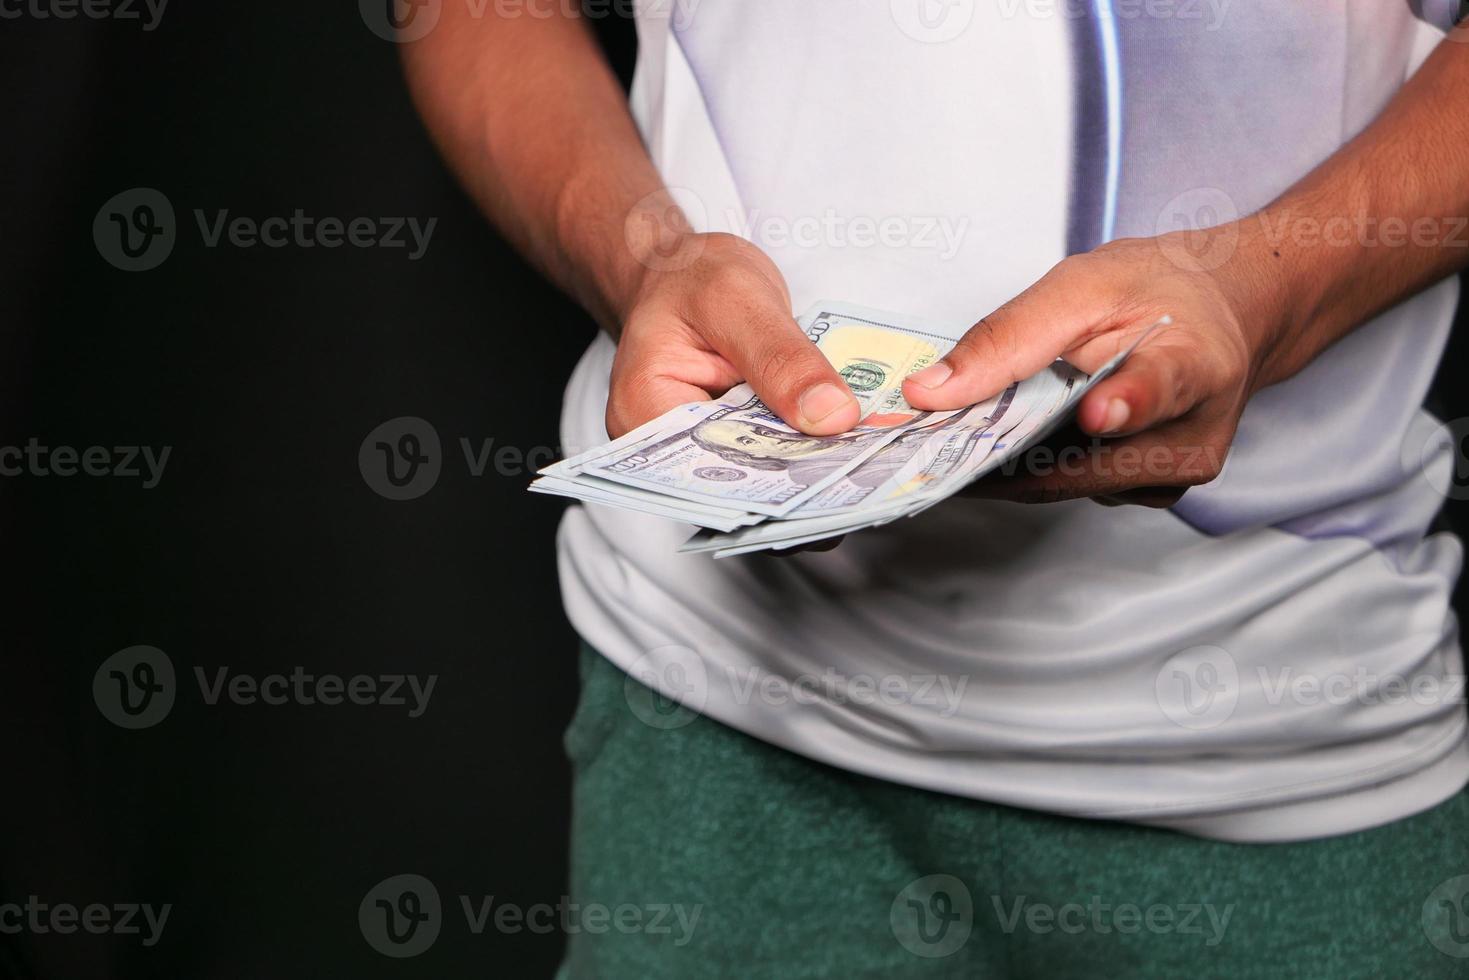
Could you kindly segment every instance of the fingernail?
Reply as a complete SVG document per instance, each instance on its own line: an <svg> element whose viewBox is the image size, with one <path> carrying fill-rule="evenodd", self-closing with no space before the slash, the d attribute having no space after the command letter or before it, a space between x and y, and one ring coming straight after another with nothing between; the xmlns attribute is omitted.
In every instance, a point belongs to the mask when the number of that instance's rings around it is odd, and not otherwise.
<svg viewBox="0 0 1469 980"><path fill-rule="evenodd" d="M921 387L928 389L933 389L941 386L953 373L952 368L946 362L940 361L909 376L907 380L911 381Z"/></svg>
<svg viewBox="0 0 1469 980"><path fill-rule="evenodd" d="M799 409L803 418L807 424L815 424L824 420L838 411L854 403L854 397L849 390L831 383L822 383L806 391L802 396L799 403Z"/></svg>
<svg viewBox="0 0 1469 980"><path fill-rule="evenodd" d="M1109 402L1101 431L1101 434L1110 434L1121 430L1126 424L1130 416L1130 407L1124 399L1114 398Z"/></svg>

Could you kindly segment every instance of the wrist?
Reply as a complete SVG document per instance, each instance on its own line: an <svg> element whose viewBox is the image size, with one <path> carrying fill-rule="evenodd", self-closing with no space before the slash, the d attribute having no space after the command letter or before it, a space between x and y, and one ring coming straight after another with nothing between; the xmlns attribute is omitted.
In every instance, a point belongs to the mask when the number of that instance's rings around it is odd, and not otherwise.
<svg viewBox="0 0 1469 980"><path fill-rule="evenodd" d="M557 245L573 292L584 307L615 340L619 337L624 323L653 275L683 248L684 236L691 234L686 219L666 191L661 189L637 196L634 192L613 188L602 178L567 181L558 193L555 211Z"/></svg>
<svg viewBox="0 0 1469 980"><path fill-rule="evenodd" d="M1258 215L1237 220L1224 229L1235 243L1224 260L1210 272L1235 316L1237 324L1250 355L1250 373L1248 389L1251 393L1285 379L1301 367L1294 355L1292 341L1306 317L1301 309L1293 258L1277 245L1265 231L1265 224Z"/></svg>

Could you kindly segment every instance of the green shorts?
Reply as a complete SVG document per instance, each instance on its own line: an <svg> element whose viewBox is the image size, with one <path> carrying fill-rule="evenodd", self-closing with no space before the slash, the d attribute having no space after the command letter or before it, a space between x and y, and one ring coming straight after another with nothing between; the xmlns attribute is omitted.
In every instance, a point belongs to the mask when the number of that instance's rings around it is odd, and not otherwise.
<svg viewBox="0 0 1469 980"><path fill-rule="evenodd" d="M863 977L1126 978L1469 978L1469 795L1462 793L1435 809L1385 827L1334 838L1287 844L1230 844L1126 824L1065 818L919 790L841 771L772 746L657 698L591 649L582 649L582 697L565 739L575 779L568 952L560 975L568 980Z"/></svg>

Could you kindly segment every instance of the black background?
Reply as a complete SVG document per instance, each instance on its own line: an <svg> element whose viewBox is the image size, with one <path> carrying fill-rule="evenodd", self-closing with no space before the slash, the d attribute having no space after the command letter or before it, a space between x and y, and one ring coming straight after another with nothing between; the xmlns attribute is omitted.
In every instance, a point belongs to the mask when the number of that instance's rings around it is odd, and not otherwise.
<svg viewBox="0 0 1469 980"><path fill-rule="evenodd" d="M562 384L593 327L498 241L438 160L411 108L393 45L374 36L351 1L286 5L218 1L168 6L156 31L123 20L0 19L0 175L0 445L173 447L162 482L147 491L135 479L25 475L0 479L0 541L10 573L3 600L3 776L0 797L0 901L172 904L162 943L145 949L135 935L0 935L0 975L24 977L550 976L562 936L467 931L456 904L460 894L527 906L565 892L568 778L558 739L575 702L575 639L558 606L552 540L560 506L523 493L528 474L511 467L474 476L459 446L553 450ZM411 720L405 707L205 704L193 668L265 675L299 667L314 673L439 675L427 712ZM311 216L438 218L426 256L411 262L403 248L204 247L192 211L264 218L301 209ZM377 881L407 871L430 877L446 902L444 932L427 954L400 962L373 952L357 928L357 904ZM178 704L160 725L128 732L104 719L91 698L92 676L107 655L136 643L166 650L180 675ZM163 266L145 273L120 272L98 256L91 223L105 200L139 185L163 191L178 212L178 244ZM402 415L429 420L443 442L443 474L418 500L392 502L371 490L357 469L358 446L376 425ZM634 50L630 23L615 18L598 23L624 79ZM1437 409L1450 419L1469 414L1446 370Z"/></svg>
<svg viewBox="0 0 1469 980"><path fill-rule="evenodd" d="M169 5L154 32L121 20L0 19L0 131L1 445L173 447L161 482L148 491L136 479L26 476L0 479L0 544L7 558L0 709L6 748L0 792L0 901L173 903L162 943L88 934L0 936L0 975L44 978L382 976L550 975L563 937L463 929L457 894L528 906L565 892L569 784L559 738L575 702L575 639L559 607L553 557L558 504L523 492L529 476L510 467L473 476L459 446L554 450L561 387L594 327L500 243L439 162L408 100L394 46L371 33L353 2L286 5L213 2ZM297 665L312 673L439 675L427 712L412 720L401 707L205 704L191 672L289 673ZM311 216L439 219L424 258L410 262L405 248L205 248L192 211L264 218L301 209ZM357 905L376 881L407 871L428 876L450 908L435 947L414 960L390 960L369 948L357 926ZM179 699L166 721L131 732L105 721L91 698L92 675L111 652L139 643L165 650L179 674ZM154 271L123 273L102 260L92 239L93 216L112 195L140 185L163 191L177 212L178 243ZM438 430L445 456L437 486L415 501L389 501L371 490L358 470L358 447L373 428L396 416L421 416ZM603 22L624 69L633 49L629 23Z"/></svg>

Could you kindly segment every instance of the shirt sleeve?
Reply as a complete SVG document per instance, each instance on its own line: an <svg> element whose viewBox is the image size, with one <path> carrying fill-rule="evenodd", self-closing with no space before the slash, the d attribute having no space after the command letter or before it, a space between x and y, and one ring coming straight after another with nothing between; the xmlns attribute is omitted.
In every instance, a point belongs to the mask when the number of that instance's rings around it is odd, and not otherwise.
<svg viewBox="0 0 1469 980"><path fill-rule="evenodd" d="M1410 0L1410 4L1417 16L1436 27L1446 30L1450 29L1469 13L1469 0Z"/></svg>

